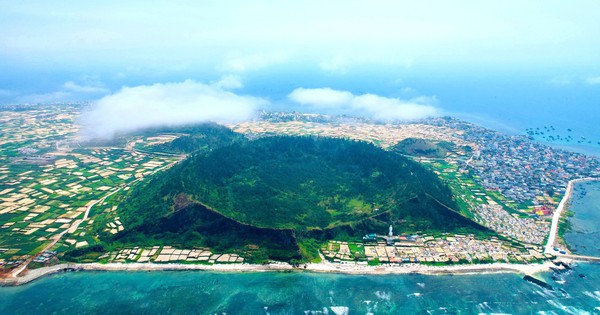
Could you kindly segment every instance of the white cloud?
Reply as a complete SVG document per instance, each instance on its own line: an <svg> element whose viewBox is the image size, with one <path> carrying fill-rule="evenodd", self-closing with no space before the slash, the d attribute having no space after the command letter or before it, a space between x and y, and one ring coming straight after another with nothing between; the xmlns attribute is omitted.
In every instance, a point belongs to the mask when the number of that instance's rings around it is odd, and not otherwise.
<svg viewBox="0 0 600 315"><path fill-rule="evenodd" d="M333 58L321 61L319 64L319 68L324 71L332 73L345 74L347 70L347 66L348 66L350 62L345 58L341 56L335 56Z"/></svg>
<svg viewBox="0 0 600 315"><path fill-rule="evenodd" d="M258 98L238 95L224 89L219 82L212 84L204 84L189 80L176 83L162 83L132 87L125 87L116 93L106 96L99 100L87 111L82 114L82 137L87 138L109 138L120 132L128 132L138 129L156 126L189 124L210 121L237 121L247 119L252 116L259 106L266 104L265 100Z"/></svg>
<svg viewBox="0 0 600 315"><path fill-rule="evenodd" d="M429 105L433 106L438 104L439 101L438 101L437 97L433 96L419 96L410 99L409 102L417 104L425 105Z"/></svg>
<svg viewBox="0 0 600 315"><path fill-rule="evenodd" d="M332 57L321 60L318 64L318 66L322 71L333 74L345 74L354 67L361 66L371 66L373 65L391 67L409 68L413 66L414 60L413 58L402 58L394 55L395 54L384 51L367 51L359 54L341 53L336 54Z"/></svg>
<svg viewBox="0 0 600 315"><path fill-rule="evenodd" d="M568 86L572 84L572 78L565 76L557 76L559 77L555 77L549 80L549 84L554 86L561 87Z"/></svg>
<svg viewBox="0 0 600 315"><path fill-rule="evenodd" d="M400 89L400 93L401 92L405 94L417 93L415 92L417 91L413 88L409 87L404 87Z"/></svg>
<svg viewBox="0 0 600 315"><path fill-rule="evenodd" d="M354 108L365 111L372 114L375 119L384 120L412 120L434 116L438 113L437 109L434 106L423 104L420 99L412 99L408 101L401 100L397 98L391 98L383 97L372 94L363 94L354 98L351 105Z"/></svg>
<svg viewBox="0 0 600 315"><path fill-rule="evenodd" d="M373 94L369 94L355 95L349 92L336 90L328 88L319 88L313 89L297 88L287 96L289 99L299 104L312 107L312 109L329 111L334 109L337 113L346 114L352 114L367 115L379 120L389 121L392 120L412 120L434 116L439 114L439 110L434 105L438 103L436 97L421 97L405 100L380 96Z"/></svg>
<svg viewBox="0 0 600 315"><path fill-rule="evenodd" d="M302 105L308 105L320 107L329 107L336 108L350 103L354 97L352 93L345 91L340 91L327 88L317 88L313 89L297 88L287 96L293 101Z"/></svg>
<svg viewBox="0 0 600 315"><path fill-rule="evenodd" d="M229 90L232 89L238 89L243 87L243 84L238 76L232 75L226 75L228 76L224 76L218 81L213 84L214 86Z"/></svg>
<svg viewBox="0 0 600 315"><path fill-rule="evenodd" d="M589 77L586 79L586 83L589 85L600 85L600 76L596 76L594 77Z"/></svg>
<svg viewBox="0 0 600 315"><path fill-rule="evenodd" d="M284 62L288 59L286 55L282 53L277 52L275 53L261 53L248 55L232 54L229 56L221 67L223 71L237 73L260 69L276 64L280 64Z"/></svg>

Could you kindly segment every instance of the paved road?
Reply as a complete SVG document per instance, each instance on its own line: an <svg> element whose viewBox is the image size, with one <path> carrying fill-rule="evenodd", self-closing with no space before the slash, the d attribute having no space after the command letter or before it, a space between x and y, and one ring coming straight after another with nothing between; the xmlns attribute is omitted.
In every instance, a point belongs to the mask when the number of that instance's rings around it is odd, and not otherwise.
<svg viewBox="0 0 600 315"><path fill-rule="evenodd" d="M571 197L572 192L574 184L580 182L589 181L593 181L600 180L597 178L585 178L579 179L571 180L568 184L565 195L559 204L554 214L551 227L549 236L544 252L547 253L553 254L554 243L555 243L558 231L558 226L561 215L567 203Z"/></svg>
<svg viewBox="0 0 600 315"><path fill-rule="evenodd" d="M82 222L88 219L90 211L94 205L104 201L107 198L122 189L120 186L119 188L107 194L100 199L88 205L82 219L74 221L70 227L64 231L55 236L50 243L41 250L38 254L34 255L28 259L20 266L11 273L11 277L18 277L19 274L24 271L31 261L37 257L41 253L48 250L54 246L66 233L74 233Z"/></svg>

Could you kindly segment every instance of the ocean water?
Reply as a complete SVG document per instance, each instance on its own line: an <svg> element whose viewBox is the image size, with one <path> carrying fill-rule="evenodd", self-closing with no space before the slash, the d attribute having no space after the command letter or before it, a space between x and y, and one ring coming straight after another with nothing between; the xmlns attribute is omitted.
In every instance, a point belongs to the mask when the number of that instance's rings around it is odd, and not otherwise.
<svg viewBox="0 0 600 315"><path fill-rule="evenodd" d="M569 205L568 209L575 213L569 220L572 229L564 235L565 240L575 252L582 255L595 256L600 257L600 181L580 183L576 184L573 191L574 197Z"/></svg>
<svg viewBox="0 0 600 315"><path fill-rule="evenodd" d="M517 274L435 276L415 275L392 275L370 276L299 273L241 273L183 272L70 272L51 276L24 286L0 288L0 314L367 314L496 314L500 313L521 314L591 314L600 312L600 271L597 265L581 264L573 271L552 277L551 273L540 275L556 289L552 291L525 281Z"/></svg>

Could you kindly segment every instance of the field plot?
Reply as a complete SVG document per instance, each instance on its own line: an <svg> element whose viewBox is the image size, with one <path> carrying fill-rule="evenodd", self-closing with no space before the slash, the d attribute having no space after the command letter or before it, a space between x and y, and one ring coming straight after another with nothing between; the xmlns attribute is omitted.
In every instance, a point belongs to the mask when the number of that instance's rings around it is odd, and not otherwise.
<svg viewBox="0 0 600 315"><path fill-rule="evenodd" d="M158 157L113 147L81 148L77 140L77 128L75 122L81 108L75 105L56 105L15 112L11 111L2 112L0 122L0 265L11 266L38 253L55 238L66 231L66 234L55 248L59 253L71 247L83 247L94 242L95 235L87 235L82 231L93 219L94 212L86 222L82 222L77 230L70 230L74 222L83 218L86 211L98 200L116 190L136 182L167 166L176 159L169 157Z"/></svg>

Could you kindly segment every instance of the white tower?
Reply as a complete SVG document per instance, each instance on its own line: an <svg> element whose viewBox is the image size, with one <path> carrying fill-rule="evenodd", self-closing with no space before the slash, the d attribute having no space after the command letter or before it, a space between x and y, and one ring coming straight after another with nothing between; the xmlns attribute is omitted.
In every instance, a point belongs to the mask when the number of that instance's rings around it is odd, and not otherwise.
<svg viewBox="0 0 600 315"><path fill-rule="evenodd" d="M393 236L393 229L391 224L389 227L389 235L388 233L389 237L391 237Z"/></svg>

